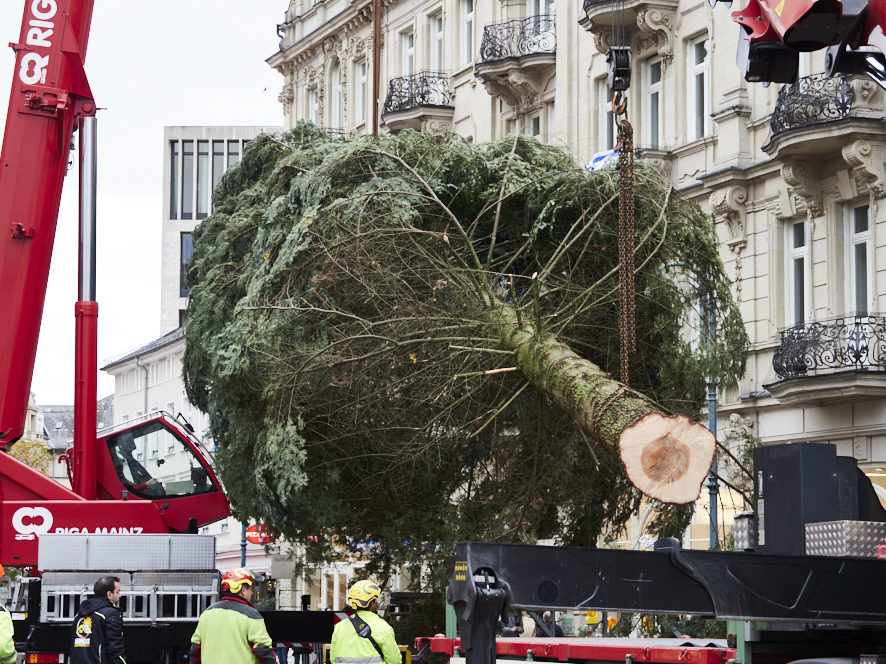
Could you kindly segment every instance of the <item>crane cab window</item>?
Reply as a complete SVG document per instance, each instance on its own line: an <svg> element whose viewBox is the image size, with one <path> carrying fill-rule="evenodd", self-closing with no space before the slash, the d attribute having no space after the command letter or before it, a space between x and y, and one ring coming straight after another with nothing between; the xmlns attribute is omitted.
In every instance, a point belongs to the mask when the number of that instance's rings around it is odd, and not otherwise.
<svg viewBox="0 0 886 664"><path fill-rule="evenodd" d="M118 433L107 439L111 458L118 476L125 488L138 496L146 498L169 497L179 497L211 492L216 490L210 479L208 471L195 453L158 420L139 427Z"/></svg>

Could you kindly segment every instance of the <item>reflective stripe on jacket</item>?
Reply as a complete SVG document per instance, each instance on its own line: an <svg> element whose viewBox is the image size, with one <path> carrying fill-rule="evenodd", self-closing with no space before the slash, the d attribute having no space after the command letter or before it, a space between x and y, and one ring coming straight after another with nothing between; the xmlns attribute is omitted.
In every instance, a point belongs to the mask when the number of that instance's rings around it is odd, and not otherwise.
<svg viewBox="0 0 886 664"><path fill-rule="evenodd" d="M0 637L0 664L9 664L16 661L16 651L14 645L14 630L11 615L5 607L0 606Z"/></svg>
<svg viewBox="0 0 886 664"><path fill-rule="evenodd" d="M359 636L351 620L343 620L335 625L330 648L330 654L331 664L401 664L402 659L400 651L397 645L393 628L384 620L373 612L359 610L356 615L370 627L372 636L383 652L383 658L378 652L368 638Z"/></svg>

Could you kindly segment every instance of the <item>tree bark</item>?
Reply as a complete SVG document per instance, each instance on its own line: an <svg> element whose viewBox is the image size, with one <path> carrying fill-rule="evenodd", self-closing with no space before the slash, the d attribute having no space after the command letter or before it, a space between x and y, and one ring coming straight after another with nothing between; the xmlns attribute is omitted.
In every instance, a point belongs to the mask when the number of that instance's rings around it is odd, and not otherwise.
<svg viewBox="0 0 886 664"><path fill-rule="evenodd" d="M663 414L652 401L618 382L593 363L579 356L553 335L536 332L533 325L524 318L521 323L511 305L501 304L498 309L490 309L489 320L501 336L504 348L514 352L517 367L527 380L543 391L580 426L593 441L619 454L631 482L644 494L661 502L681 504L695 501L712 464L717 440L709 430L681 415L672 417Z"/></svg>

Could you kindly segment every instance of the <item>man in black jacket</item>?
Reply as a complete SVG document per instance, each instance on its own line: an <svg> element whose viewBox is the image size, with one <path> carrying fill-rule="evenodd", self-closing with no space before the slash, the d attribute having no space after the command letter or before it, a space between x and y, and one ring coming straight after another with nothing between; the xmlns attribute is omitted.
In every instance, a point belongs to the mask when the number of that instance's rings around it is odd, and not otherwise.
<svg viewBox="0 0 886 664"><path fill-rule="evenodd" d="M74 621L70 664L126 664L124 650L122 612L118 606L121 595L119 577L105 576L96 581L94 585L94 596L81 603Z"/></svg>

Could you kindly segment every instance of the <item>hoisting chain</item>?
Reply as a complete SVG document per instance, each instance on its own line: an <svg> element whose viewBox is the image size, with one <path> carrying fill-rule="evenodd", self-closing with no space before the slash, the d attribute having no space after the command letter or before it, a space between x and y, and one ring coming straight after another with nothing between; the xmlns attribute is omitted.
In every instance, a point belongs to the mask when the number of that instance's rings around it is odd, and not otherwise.
<svg viewBox="0 0 886 664"><path fill-rule="evenodd" d="M633 139L633 129L627 118L627 97L616 91L612 101L612 108L617 128L617 139L616 148L619 154L618 164L619 176L619 282L620 302L619 319L620 345L620 380L625 385L629 385L629 358L636 351L635 315L635 285L634 274L635 270L634 251L635 221L634 217L635 207L634 193L635 181Z"/></svg>

